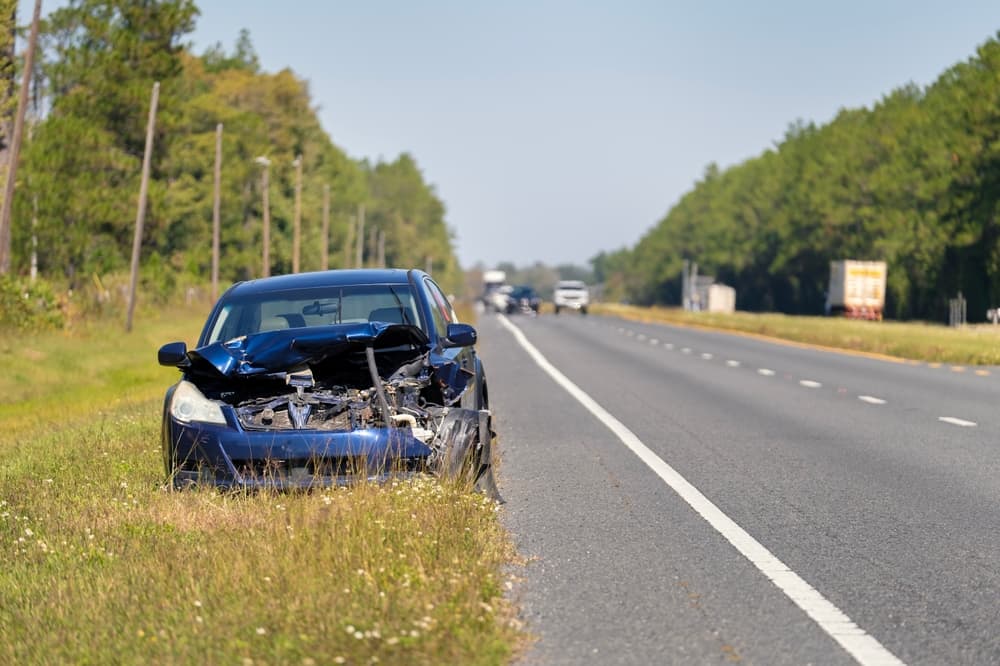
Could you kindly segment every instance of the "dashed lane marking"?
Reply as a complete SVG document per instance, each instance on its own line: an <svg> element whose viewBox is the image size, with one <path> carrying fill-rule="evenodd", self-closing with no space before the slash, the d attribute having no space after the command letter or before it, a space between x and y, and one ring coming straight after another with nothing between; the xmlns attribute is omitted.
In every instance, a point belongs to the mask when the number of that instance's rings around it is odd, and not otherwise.
<svg viewBox="0 0 1000 666"><path fill-rule="evenodd" d="M811 380L800 380L799 383L802 386L808 388L818 388L822 387L822 383Z"/></svg>
<svg viewBox="0 0 1000 666"><path fill-rule="evenodd" d="M883 399L877 397L865 395L861 395L857 398L864 402L874 405L884 405L887 401Z"/></svg>
<svg viewBox="0 0 1000 666"><path fill-rule="evenodd" d="M765 368L759 368L757 371L759 375L766 376L773 376L776 374L774 370L769 369Z"/></svg>
<svg viewBox="0 0 1000 666"><path fill-rule="evenodd" d="M740 367L741 363L740 361L736 360L726 360L726 365L730 367Z"/></svg>
<svg viewBox="0 0 1000 666"><path fill-rule="evenodd" d="M521 330L502 315L498 315L499 320L537 365L602 423L698 514L823 630L830 636L862 666L902 666L902 662L818 591L785 564L727 515L672 467L650 449L626 426L558 370L528 340Z"/></svg>
<svg viewBox="0 0 1000 666"><path fill-rule="evenodd" d="M961 427L976 427L978 423L962 419L956 417L946 416L942 416L937 419L942 422Z"/></svg>

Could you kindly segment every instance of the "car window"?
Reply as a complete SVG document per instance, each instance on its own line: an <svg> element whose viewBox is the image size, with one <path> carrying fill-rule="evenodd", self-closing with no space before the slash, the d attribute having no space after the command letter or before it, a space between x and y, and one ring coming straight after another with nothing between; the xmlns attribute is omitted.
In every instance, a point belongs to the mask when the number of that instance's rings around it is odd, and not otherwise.
<svg viewBox="0 0 1000 666"><path fill-rule="evenodd" d="M234 298L220 307L217 317L211 328L208 344L255 333L282 329L377 321L411 324L421 328L414 296L408 285L356 285L292 290L258 293Z"/></svg>
<svg viewBox="0 0 1000 666"><path fill-rule="evenodd" d="M428 300L431 308L435 328L440 336L444 337L447 333L447 324L457 322L457 318L450 304L438 286L428 278L424 280L425 288L429 296Z"/></svg>

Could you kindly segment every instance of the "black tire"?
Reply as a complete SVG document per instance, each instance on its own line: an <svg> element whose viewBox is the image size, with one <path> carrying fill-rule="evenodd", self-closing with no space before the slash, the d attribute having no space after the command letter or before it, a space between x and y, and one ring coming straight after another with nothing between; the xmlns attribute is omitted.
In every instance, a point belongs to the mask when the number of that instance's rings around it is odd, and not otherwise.
<svg viewBox="0 0 1000 666"><path fill-rule="evenodd" d="M587 308L586 306L582 306L580 310L582 316L587 314Z"/></svg>
<svg viewBox="0 0 1000 666"><path fill-rule="evenodd" d="M561 307L557 305L556 304L554 311L556 315L558 315L560 311Z"/></svg>

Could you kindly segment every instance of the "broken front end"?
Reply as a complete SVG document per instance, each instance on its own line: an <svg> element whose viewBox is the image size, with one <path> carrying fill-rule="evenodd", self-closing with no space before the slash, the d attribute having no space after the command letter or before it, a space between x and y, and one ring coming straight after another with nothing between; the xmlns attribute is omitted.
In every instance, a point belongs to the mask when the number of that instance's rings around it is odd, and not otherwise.
<svg viewBox="0 0 1000 666"><path fill-rule="evenodd" d="M227 488L313 488L429 472L468 480L489 495L498 498L492 476L490 415L482 398L481 373L464 368L455 355L429 345L424 333L414 326L373 322L259 333L187 351L181 342L162 348L159 361L182 368L185 377L168 391L164 407L163 448L167 473L176 487L202 483Z"/></svg>

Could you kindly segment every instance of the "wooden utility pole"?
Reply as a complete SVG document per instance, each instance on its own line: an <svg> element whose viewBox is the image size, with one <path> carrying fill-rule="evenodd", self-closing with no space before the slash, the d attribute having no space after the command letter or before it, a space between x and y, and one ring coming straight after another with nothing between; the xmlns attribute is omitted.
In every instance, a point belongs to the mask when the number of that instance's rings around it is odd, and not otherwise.
<svg viewBox="0 0 1000 666"><path fill-rule="evenodd" d="M135 302L141 245L146 207L156 114L158 102L160 83L156 82L153 86L148 120L140 189L132 251L129 293L126 324L126 331L131 332L132 326Z"/></svg>
<svg viewBox="0 0 1000 666"><path fill-rule="evenodd" d="M212 238L212 297L213 303L218 297L218 289L220 254L221 202L221 176L223 123L218 123L216 133L216 145L214 171L213 225Z"/></svg>
<svg viewBox="0 0 1000 666"><path fill-rule="evenodd" d="M359 204L357 228L357 248L355 264L355 268L364 268L364 262L365 224L365 208L364 204Z"/></svg>
<svg viewBox="0 0 1000 666"><path fill-rule="evenodd" d="M5 0L8 12L0 17L4 24L4 34L0 35L3 40L3 48L0 52L0 169L4 169L4 174L10 162L10 141L12 136L16 109L15 99L17 94L16 78L16 56L17 16L18 2L14 0Z"/></svg>
<svg viewBox="0 0 1000 666"><path fill-rule="evenodd" d="M378 249L377 253L378 259L378 265L381 269L386 267L385 244L385 232L380 230L378 233Z"/></svg>
<svg viewBox="0 0 1000 666"><path fill-rule="evenodd" d="M261 157L256 158L256 162L263 166L261 179L263 216L262 247L262 277L270 277L270 221L269 198L269 170L270 160L266 157Z"/></svg>
<svg viewBox="0 0 1000 666"><path fill-rule="evenodd" d="M432 255L427 255L425 259L425 271L428 275L432 274L433 263L433 259Z"/></svg>
<svg viewBox="0 0 1000 666"><path fill-rule="evenodd" d="M37 41L41 8L41 0L36 0L24 64L24 68L13 132L9 153L9 160L2 206L0 206L0 274L10 273L11 263L11 216L17 169L23 132L25 114Z"/></svg>
<svg viewBox="0 0 1000 666"><path fill-rule="evenodd" d="M38 197L37 193L33 193L33 209L31 225L32 234L31 239L30 276L30 280L33 284L36 281L38 273L38 241L37 234L38 212Z"/></svg>
<svg viewBox="0 0 1000 666"><path fill-rule="evenodd" d="M293 225L293 246L292 269L293 274L300 272L301 223L301 202L302 180L302 156L298 154L293 164L296 170L295 195L294 202Z"/></svg>
<svg viewBox="0 0 1000 666"><path fill-rule="evenodd" d="M329 227L330 189L329 184L324 184L323 189L322 222L322 228L321 233L322 237L321 244L321 269L325 271L329 269Z"/></svg>
<svg viewBox="0 0 1000 666"><path fill-rule="evenodd" d="M369 232L368 236L367 251L366 249L369 264L374 267L377 266L377 247L378 231L376 227L372 227Z"/></svg>
<svg viewBox="0 0 1000 666"><path fill-rule="evenodd" d="M347 268L353 268L353 257L355 253L354 246L355 216L349 216L344 245L344 257L345 261L344 266Z"/></svg>

